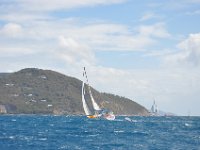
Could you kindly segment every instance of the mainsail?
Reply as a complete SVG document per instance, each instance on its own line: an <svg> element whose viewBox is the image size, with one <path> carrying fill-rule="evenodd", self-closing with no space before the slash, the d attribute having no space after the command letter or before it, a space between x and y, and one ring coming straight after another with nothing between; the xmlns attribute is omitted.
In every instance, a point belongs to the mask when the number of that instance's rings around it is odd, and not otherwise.
<svg viewBox="0 0 200 150"><path fill-rule="evenodd" d="M86 115L91 115L91 113L85 100L85 84L83 80L82 85L82 98L83 108Z"/></svg>
<svg viewBox="0 0 200 150"><path fill-rule="evenodd" d="M109 120L114 120L115 118L115 116L112 111L109 111L105 109L101 109L96 102L92 94L90 85L89 84L85 68L84 66L84 70L83 75L84 79L82 85L82 100L83 106L85 113L86 114L88 118L97 118L101 117L106 119ZM92 103L92 104L94 111L95 112L91 113L89 108L86 102L85 97L85 89L86 85L87 85L89 93ZM86 78L86 84L84 81Z"/></svg>
<svg viewBox="0 0 200 150"><path fill-rule="evenodd" d="M99 111L97 110L102 110L100 108L94 99L94 98L92 94L90 86L88 80L85 68L84 66L84 71L83 76L87 77L86 78L88 87L89 93L92 103L94 110Z"/></svg>
<svg viewBox="0 0 200 150"><path fill-rule="evenodd" d="M159 111L158 113L158 107L155 102L155 99L154 102L151 108L151 111L152 115L158 115Z"/></svg>

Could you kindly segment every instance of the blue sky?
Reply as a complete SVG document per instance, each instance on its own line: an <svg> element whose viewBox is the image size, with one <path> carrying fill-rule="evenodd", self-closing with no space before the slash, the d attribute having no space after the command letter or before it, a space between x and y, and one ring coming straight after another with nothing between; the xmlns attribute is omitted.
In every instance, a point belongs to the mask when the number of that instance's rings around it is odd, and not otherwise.
<svg viewBox="0 0 200 150"><path fill-rule="evenodd" d="M148 108L150 108L155 98L160 109L182 115L187 115L189 111L193 115L200 115L200 111L198 106L200 106L200 28L200 0L170 0L166 1L154 0L75 0L77 1L63 0L56 1L52 0L0 0L0 72L13 72L28 67L34 67L44 69L51 69L81 79L83 65L86 66L92 86L98 90L104 92L109 92L127 97L143 105Z"/></svg>

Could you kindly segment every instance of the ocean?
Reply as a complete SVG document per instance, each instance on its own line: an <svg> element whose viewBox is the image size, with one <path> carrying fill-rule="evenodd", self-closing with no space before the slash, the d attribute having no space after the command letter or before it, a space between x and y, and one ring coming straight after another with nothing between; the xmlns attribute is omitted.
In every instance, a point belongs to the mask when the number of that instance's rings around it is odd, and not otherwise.
<svg viewBox="0 0 200 150"><path fill-rule="evenodd" d="M83 116L54 116L46 115L48 116L40 115L0 115L0 150L77 150L148 150L196 150L200 150L200 117L131 117L119 116L113 121L109 121L101 119L89 119Z"/></svg>

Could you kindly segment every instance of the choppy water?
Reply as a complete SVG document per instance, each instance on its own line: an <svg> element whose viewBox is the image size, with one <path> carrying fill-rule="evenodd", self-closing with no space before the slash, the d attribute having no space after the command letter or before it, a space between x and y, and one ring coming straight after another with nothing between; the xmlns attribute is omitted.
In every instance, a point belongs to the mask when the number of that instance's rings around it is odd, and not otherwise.
<svg viewBox="0 0 200 150"><path fill-rule="evenodd" d="M49 116L27 115L4 115L0 117L0 150L28 150L30 149L37 150L76 149L92 150L99 149L106 150L119 149L125 150L142 149L159 149L163 150L168 149L184 149L193 150L200 149L200 117L131 117L127 118L123 117L119 117L114 121L99 120L88 119L82 116Z"/></svg>

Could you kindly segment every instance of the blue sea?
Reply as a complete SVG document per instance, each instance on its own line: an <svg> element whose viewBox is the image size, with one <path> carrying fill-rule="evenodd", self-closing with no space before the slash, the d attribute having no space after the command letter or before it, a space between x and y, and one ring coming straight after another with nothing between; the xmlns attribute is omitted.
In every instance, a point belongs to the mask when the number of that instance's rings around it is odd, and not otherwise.
<svg viewBox="0 0 200 150"><path fill-rule="evenodd" d="M200 150L200 117L126 117L122 116L118 117L114 121L110 121L101 119L89 119L83 116L58 116L26 115L0 115L0 150L66 150L118 150L157 150L155 149L162 150Z"/></svg>

